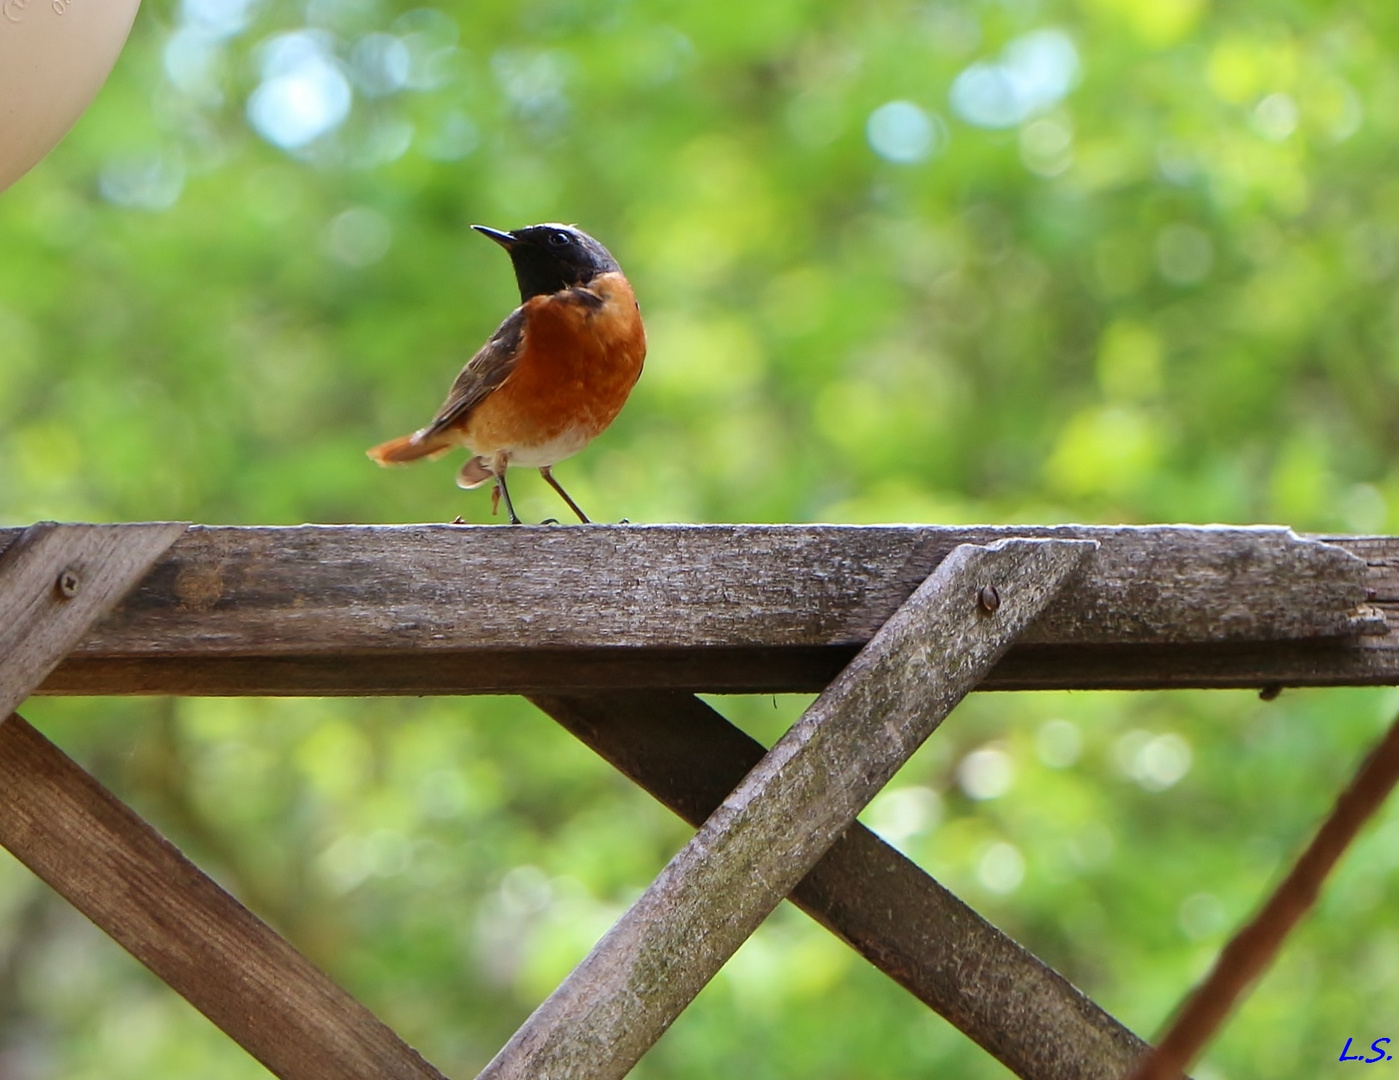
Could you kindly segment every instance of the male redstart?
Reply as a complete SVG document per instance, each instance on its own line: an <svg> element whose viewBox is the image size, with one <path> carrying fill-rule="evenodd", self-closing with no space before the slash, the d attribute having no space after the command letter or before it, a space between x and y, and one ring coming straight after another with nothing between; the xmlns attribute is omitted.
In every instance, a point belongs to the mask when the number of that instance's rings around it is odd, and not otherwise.
<svg viewBox="0 0 1399 1080"><path fill-rule="evenodd" d="M574 226L548 222L506 232L479 225L471 226L504 247L512 261L522 301L463 368L431 423L413 434L384 443L366 452L382 466L438 457L459 444L474 455L458 471L457 485L471 489L493 479L493 512L502 496L512 524L519 524L505 481L510 465L536 467L584 524L589 520L550 472L554 464L582 449L611 423L623 406L642 369L646 348L644 328L634 293L616 260L598 241Z"/></svg>

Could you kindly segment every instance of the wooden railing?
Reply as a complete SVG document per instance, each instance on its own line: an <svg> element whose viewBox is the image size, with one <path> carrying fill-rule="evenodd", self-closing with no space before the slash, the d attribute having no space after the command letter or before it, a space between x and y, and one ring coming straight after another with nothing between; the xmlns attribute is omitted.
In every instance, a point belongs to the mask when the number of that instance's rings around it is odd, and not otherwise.
<svg viewBox="0 0 1399 1080"><path fill-rule="evenodd" d="M776 904L787 896L1024 1078L1120 1078L1146 1045L861 825L854 816L970 689L1349 685L1399 682L1399 537L1302 538L1279 528L589 526L585 527L311 526L47 525L0 532L0 717L30 694L326 695L521 693L700 830L638 902L481 1074L486 1077L622 1077ZM0 727L0 841L280 1077L437 1077L431 1066L29 726L13 714ZM767 753L693 694L821 691L806 715Z"/></svg>

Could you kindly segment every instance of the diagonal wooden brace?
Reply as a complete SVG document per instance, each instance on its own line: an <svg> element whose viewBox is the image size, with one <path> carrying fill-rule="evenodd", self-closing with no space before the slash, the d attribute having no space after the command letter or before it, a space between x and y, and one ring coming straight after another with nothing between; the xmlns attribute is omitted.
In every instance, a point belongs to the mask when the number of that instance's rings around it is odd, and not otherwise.
<svg viewBox="0 0 1399 1080"><path fill-rule="evenodd" d="M442 1075L367 1009L330 979L20 717L12 714L0 727L0 842L42 879L275 1074L285 1080L442 1080Z"/></svg>
<svg viewBox="0 0 1399 1080"><path fill-rule="evenodd" d="M735 790L570 976L535 1012L480 1075L481 1080L620 1080L756 928L852 823L859 812L1047 605L1096 544L1084 541L1012 539L986 547L962 545L947 557Z"/></svg>
<svg viewBox="0 0 1399 1080"><path fill-rule="evenodd" d="M795 887L789 899L1025 1080L1119 1080L1149 1046L1042 961L984 919L910 860L857 821ZM697 828L761 759L765 748L695 696L680 692L634 691L582 696L530 696L532 702L577 738Z"/></svg>

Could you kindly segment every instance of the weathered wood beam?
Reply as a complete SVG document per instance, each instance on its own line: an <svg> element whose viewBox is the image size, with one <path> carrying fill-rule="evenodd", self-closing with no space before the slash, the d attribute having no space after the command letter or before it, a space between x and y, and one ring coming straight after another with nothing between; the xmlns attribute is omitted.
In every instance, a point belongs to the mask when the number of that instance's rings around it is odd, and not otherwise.
<svg viewBox="0 0 1399 1080"><path fill-rule="evenodd" d="M821 858L870 800L1062 588L1094 545L1079 540L1004 540L987 547L963 545L947 556L790 730L781 738L558 989L540 1006L479 1076L485 1080L620 1080L755 929Z"/></svg>
<svg viewBox="0 0 1399 1080"><path fill-rule="evenodd" d="M791 892L790 899L1003 1063L1021 1080L1119 1080L1147 1048L1146 1044L1031 953L998 930L913 863L857 821ZM669 692L617 693L593 696L531 696L538 707L691 824L699 827L762 758L764 748L695 696Z"/></svg>
<svg viewBox="0 0 1399 1080"><path fill-rule="evenodd" d="M180 852L16 714L0 724L0 843L85 915L283 1080L443 1080L441 1075L371 1013L190 862Z"/></svg>
<svg viewBox="0 0 1399 1080"><path fill-rule="evenodd" d="M574 692L643 688L720 692L812 691L822 689L953 547L1015 535L1094 539L1101 546L1057 603L985 680L986 689L1374 684L1399 682L1399 611L1399 537L1306 539L1280 528L695 526L462 527L412 526L192 527L129 597L81 643L40 689L44 693L241 695ZM17 534L0 529L0 547Z"/></svg>

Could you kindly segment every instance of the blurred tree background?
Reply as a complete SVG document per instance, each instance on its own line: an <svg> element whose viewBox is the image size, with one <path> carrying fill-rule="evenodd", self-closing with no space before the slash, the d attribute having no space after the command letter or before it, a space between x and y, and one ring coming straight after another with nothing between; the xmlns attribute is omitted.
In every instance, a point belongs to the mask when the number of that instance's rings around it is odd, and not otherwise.
<svg viewBox="0 0 1399 1080"><path fill-rule="evenodd" d="M457 369L517 299L506 257L467 226L576 221L610 246L637 285L650 331L649 365L625 413L558 476L597 519L648 522L1282 522L1304 530L1399 531L1399 179L1399 9L1379 1L1263 0L1247 5L1199 0L763 0L473 0L418 7L389 0L148 0L112 79L67 141L0 201L0 523L185 519L209 523L489 521L489 493L454 488L455 459L390 473L368 463L363 448L425 422ZM518 700L33 700L25 712L451 1075L471 1076L685 840L684 827ZM869 824L1148 1037L1306 837L1399 697L1358 691L1291 692L1268 704L1249 693L980 695L969 700L864 815ZM636 1070L640 1078L1005 1077L1005 1070L800 914L780 909ZM265 1077L260 1067L6 857L0 865L0 1077ZM1391 809L1350 854L1316 912L1195 1074L1204 1079L1329 1076L1345 1039L1399 1035L1399 810ZM717 701L741 725L771 741L806 702L766 698ZM553 493L525 474L513 491L526 519L558 513Z"/></svg>

